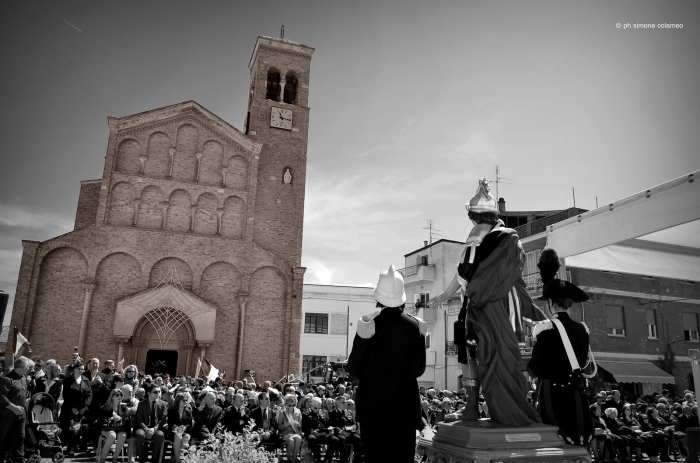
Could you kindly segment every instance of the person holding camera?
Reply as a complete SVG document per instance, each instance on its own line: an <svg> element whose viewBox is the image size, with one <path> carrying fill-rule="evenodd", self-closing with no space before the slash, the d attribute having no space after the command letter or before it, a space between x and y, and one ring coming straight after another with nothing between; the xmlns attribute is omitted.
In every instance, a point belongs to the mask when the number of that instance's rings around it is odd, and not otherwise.
<svg viewBox="0 0 700 463"><path fill-rule="evenodd" d="M34 362L26 357L22 356L16 359L14 363L14 369L0 379L0 456L4 459L8 450L12 450L12 463L25 463L24 450L25 426L26 422L26 401L28 397L28 387L26 375L34 369Z"/></svg>
<svg viewBox="0 0 700 463"><path fill-rule="evenodd" d="M83 429L81 422L86 415L92 402L92 390L88 380L83 376L84 370L84 366L81 361L76 361L67 368L67 375L63 385L63 396L64 400L59 418L60 426L62 430L63 442L67 449L67 454L69 457L74 456L74 446L82 436L82 446L86 447L89 436L82 434Z"/></svg>

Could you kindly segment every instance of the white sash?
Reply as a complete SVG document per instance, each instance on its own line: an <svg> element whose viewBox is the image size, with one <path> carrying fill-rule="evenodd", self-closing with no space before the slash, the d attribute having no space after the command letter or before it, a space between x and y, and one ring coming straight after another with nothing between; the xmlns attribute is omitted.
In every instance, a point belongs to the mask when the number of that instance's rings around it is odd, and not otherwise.
<svg viewBox="0 0 700 463"><path fill-rule="evenodd" d="M574 371L580 368L579 364L573 351L573 349L568 336L564 327L560 321L555 318L550 319L554 325L558 330L570 362L572 371Z"/></svg>

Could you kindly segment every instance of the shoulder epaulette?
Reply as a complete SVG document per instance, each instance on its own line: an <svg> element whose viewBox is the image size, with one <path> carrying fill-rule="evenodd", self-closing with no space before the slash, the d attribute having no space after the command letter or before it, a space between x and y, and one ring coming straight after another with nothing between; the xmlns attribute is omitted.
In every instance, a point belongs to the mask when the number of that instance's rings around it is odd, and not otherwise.
<svg viewBox="0 0 700 463"><path fill-rule="evenodd" d="M581 321L583 322L580 322L583 326L585 329L587 334L590 334L590 332L588 327L585 322Z"/></svg>
<svg viewBox="0 0 700 463"><path fill-rule="evenodd" d="M537 337L541 332L548 330L553 329L553 325L551 321L544 321L546 322L539 323L534 326L533 331L533 337Z"/></svg>
<svg viewBox="0 0 700 463"><path fill-rule="evenodd" d="M416 316L412 315L408 315L417 322L420 333L424 336L427 334L427 322L426 322L422 319Z"/></svg>
<svg viewBox="0 0 700 463"><path fill-rule="evenodd" d="M368 339L372 337L375 333L375 324L374 319L380 312L378 311L368 315L364 315L358 319L358 323L356 331L357 335L364 339Z"/></svg>

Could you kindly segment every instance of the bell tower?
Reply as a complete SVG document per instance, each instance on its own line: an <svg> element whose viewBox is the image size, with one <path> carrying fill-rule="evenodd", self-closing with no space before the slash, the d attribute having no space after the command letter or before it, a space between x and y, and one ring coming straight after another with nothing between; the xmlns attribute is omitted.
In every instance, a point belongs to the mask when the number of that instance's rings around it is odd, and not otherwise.
<svg viewBox="0 0 700 463"><path fill-rule="evenodd" d="M281 39L266 37L258 37L249 64L251 74L250 83L248 109L244 131L252 141L263 144L259 155L255 194L255 213L253 219L253 241L280 257L295 267L300 267L305 189L309 114L308 101L310 66L313 48Z"/></svg>

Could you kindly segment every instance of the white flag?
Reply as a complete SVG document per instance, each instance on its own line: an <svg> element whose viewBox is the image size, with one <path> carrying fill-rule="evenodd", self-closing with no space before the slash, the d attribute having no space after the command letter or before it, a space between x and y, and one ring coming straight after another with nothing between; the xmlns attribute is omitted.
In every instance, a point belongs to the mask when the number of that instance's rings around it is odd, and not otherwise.
<svg viewBox="0 0 700 463"><path fill-rule="evenodd" d="M212 364L207 361L210 367L209 372L207 377L207 381L213 381L218 377L219 371L219 370L215 368Z"/></svg>
<svg viewBox="0 0 700 463"><path fill-rule="evenodd" d="M16 349L14 353L15 356L17 356L21 348L24 344L28 342L28 341L21 333L17 331L16 342Z"/></svg>
<svg viewBox="0 0 700 463"><path fill-rule="evenodd" d="M118 363L117 370L120 374L124 374L124 370L123 372L124 367L124 363L125 359L123 357Z"/></svg>
<svg viewBox="0 0 700 463"><path fill-rule="evenodd" d="M199 357L197 361L195 376L193 377L198 379L202 365L201 359Z"/></svg>

